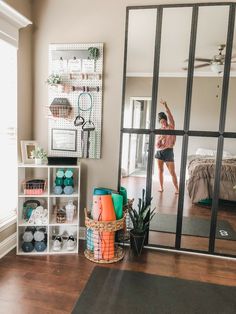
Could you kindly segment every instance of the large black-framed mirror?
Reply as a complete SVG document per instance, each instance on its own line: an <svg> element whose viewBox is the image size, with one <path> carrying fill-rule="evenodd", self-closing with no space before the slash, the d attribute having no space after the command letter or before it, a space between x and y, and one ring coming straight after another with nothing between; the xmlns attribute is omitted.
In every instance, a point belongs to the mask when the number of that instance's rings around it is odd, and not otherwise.
<svg viewBox="0 0 236 314"><path fill-rule="evenodd" d="M136 200L140 197L142 188L146 189L146 199L152 198L152 207L156 207L157 213L149 226L148 246L168 248L219 255L236 256L236 191L234 187L236 183L236 129L233 125L232 117L236 115L236 109L234 93L236 81L236 60L235 3L212 3L127 7L125 41L120 151L119 178L118 184L127 188L128 196ZM164 119L160 111L165 113Z"/></svg>

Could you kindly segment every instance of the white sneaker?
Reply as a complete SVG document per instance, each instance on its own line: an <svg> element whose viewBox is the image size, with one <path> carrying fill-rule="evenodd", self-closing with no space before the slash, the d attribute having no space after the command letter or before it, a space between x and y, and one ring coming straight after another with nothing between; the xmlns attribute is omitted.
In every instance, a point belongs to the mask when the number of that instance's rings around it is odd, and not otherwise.
<svg viewBox="0 0 236 314"><path fill-rule="evenodd" d="M56 236L53 242L53 251L60 251L62 247L62 240L61 236Z"/></svg>
<svg viewBox="0 0 236 314"><path fill-rule="evenodd" d="M70 237L69 235L68 241L67 239L66 246L68 251L72 251L74 250L76 245L76 241L73 235L71 235Z"/></svg>

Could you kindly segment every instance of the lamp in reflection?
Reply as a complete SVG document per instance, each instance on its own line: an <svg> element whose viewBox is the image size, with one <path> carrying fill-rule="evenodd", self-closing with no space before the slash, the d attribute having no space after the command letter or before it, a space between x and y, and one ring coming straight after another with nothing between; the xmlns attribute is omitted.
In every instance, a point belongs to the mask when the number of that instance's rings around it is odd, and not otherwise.
<svg viewBox="0 0 236 314"><path fill-rule="evenodd" d="M220 63L212 63L210 67L211 67L211 70L215 73L220 74L222 73L224 68L224 64Z"/></svg>

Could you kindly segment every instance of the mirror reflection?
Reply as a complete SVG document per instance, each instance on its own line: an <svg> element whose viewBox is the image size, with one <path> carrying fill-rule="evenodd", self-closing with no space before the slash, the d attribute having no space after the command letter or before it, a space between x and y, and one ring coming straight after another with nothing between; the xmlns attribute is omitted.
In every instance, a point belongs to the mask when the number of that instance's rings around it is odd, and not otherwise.
<svg viewBox="0 0 236 314"><path fill-rule="evenodd" d="M149 136L147 135L127 134L123 134L123 150L122 154L121 177L121 186L127 188L128 198L133 199L134 197L136 203L137 201L141 194L142 189L146 189L146 176L147 166L148 150L148 146ZM135 207L137 203L134 204Z"/></svg>
<svg viewBox="0 0 236 314"><path fill-rule="evenodd" d="M129 13L128 40L127 47L127 59L126 82L125 93L124 118L124 128L129 128L133 127L133 118L132 111L133 109L131 99L133 97L151 97L152 93L152 81L153 73L154 55L155 41L156 23L157 9L145 9L143 10L131 10ZM150 108L147 112L146 122L150 121ZM146 124L143 128L148 128L150 124Z"/></svg>
<svg viewBox="0 0 236 314"><path fill-rule="evenodd" d="M187 67L184 63L184 61L188 56L189 52L189 48L191 28L192 8L190 7L185 8L169 8L163 10L160 57L160 64L157 101L157 112L163 111L163 106L159 103L160 99L166 100L171 106L172 113L175 118L175 129L183 129L185 106L187 75ZM156 124L156 128L160 128L159 122L157 116ZM184 65L186 68L182 69Z"/></svg>
<svg viewBox="0 0 236 314"><path fill-rule="evenodd" d="M170 135L163 136L157 135L155 141L155 156L153 164L152 191L153 200L152 201L152 207L156 207L157 214L155 215L150 224L149 244L162 245L175 247L175 238L177 218L178 194L178 185L180 173L180 168L182 144L182 137ZM159 149L160 141L163 141L163 138L166 139L165 144L166 146L169 141L172 147L163 152Z"/></svg>
<svg viewBox="0 0 236 314"><path fill-rule="evenodd" d="M199 8L196 45L195 54L194 77L193 81L192 100L190 120L190 129L193 130L214 131L218 131L220 118L220 113L221 97L225 54L225 50L227 35L229 10L229 6L205 6ZM217 21L217 23L209 23L209 20L213 21Z"/></svg>
<svg viewBox="0 0 236 314"><path fill-rule="evenodd" d="M226 138L224 141L224 157L222 162L221 173L220 192L219 197L220 197L218 213L217 214L217 227L215 237L215 251L220 254L224 253L225 254L236 255L236 212L235 208L236 200L236 139L232 139ZM233 155L226 154L232 151Z"/></svg>
<svg viewBox="0 0 236 314"><path fill-rule="evenodd" d="M235 89L236 83L236 48L235 50L236 44L236 25L235 23L234 32L233 49L232 53L231 64L230 77L229 81L228 100L227 105L226 120L225 131L228 132L236 132L235 114L236 110L236 101L235 103L236 95L236 87Z"/></svg>
<svg viewBox="0 0 236 314"><path fill-rule="evenodd" d="M150 130L152 94L156 17L156 9L130 10L129 16L127 65L124 116L124 127L139 129L147 129L149 134L123 134L122 167L121 185L127 188L129 197L137 200L141 193L141 189L146 187L147 180L152 180L152 207L156 207L157 214L150 224L149 239L149 244L174 247L179 196L179 184L182 148L182 136L168 135L169 130L183 130L185 106L192 13L192 7L163 8L159 73L158 82L156 112L156 133L158 129L167 130L166 134L159 134L155 137L152 178L146 178L147 174L149 147L149 135L154 130ZM190 117L190 130L201 132L195 137L189 137L188 145L182 228L181 248L199 251L208 251L211 216L211 209L214 184L216 154L218 137L202 137L201 131L218 131L219 127L222 87L228 26L229 6L225 5L217 6L204 6L199 6L193 84ZM234 120L236 113L234 84L236 75L236 40L234 39L232 55L226 124L226 131L235 132L236 128ZM236 185L236 162L235 139L227 138L225 142L223 154L223 165L228 158L232 160L232 165L227 168L227 180L221 180L221 192ZM236 189L220 195L220 203L217 228L224 230L221 224L224 219L231 223L231 230L236 234L236 218L232 211L228 211L228 201L236 209ZM234 239L216 239L218 253L236 254L233 249ZM209 24L209 20L218 22ZM236 38L236 30L233 37Z"/></svg>

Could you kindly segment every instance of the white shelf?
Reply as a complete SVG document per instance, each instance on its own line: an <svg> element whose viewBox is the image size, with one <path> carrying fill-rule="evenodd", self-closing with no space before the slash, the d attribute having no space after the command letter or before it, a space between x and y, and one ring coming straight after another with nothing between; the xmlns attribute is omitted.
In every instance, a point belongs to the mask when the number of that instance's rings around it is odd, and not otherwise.
<svg viewBox="0 0 236 314"><path fill-rule="evenodd" d="M17 226L17 255L45 255L50 254L54 255L59 254L77 254L79 247L79 212L80 190L80 165L46 165L24 164L18 164L18 182L19 187L18 191L18 203ZM42 252L38 252L34 250L31 252L24 252L21 247L23 242L22 235L26 227L46 227L47 231L47 242L48 244L46 250ZM25 221L22 216L24 202L28 199L38 199L44 208L48 208L48 219L46 224L30 224ZM59 195L51 193L55 179L56 171L58 169L69 169L67 168L73 169L74 175L74 193L70 195L62 194ZM73 201L76 206L76 213L73 222L59 223L56 222L56 217L52 215L53 205L56 204L62 204L63 207L67 203L69 199L73 199ZM37 195L29 194L24 194L22 191L22 182L32 177L36 179L40 177L47 180L47 190L42 194ZM53 243L52 236L56 234L60 235L66 230L69 234L73 234L76 240L76 248L72 251L68 251L64 242L62 249L59 251L53 251L52 248Z"/></svg>
<svg viewBox="0 0 236 314"><path fill-rule="evenodd" d="M47 227L48 223L46 224L34 224L30 223L32 224L25 222L23 221L25 220L19 220L18 222L18 226L21 227L44 227L46 225Z"/></svg>
<svg viewBox="0 0 236 314"><path fill-rule="evenodd" d="M55 194L50 194L49 197L53 197L66 198L78 198L79 196L79 194L77 193L73 194L69 194L71 195L63 194L59 194L61 195Z"/></svg>
<svg viewBox="0 0 236 314"><path fill-rule="evenodd" d="M18 164L18 167L21 168L71 168L69 169L78 168L76 169L80 168L80 165L51 165L43 164L45 165L29 164Z"/></svg>
<svg viewBox="0 0 236 314"><path fill-rule="evenodd" d="M20 198L25 198L23 197L30 198L46 198L49 196L46 192L46 194L37 194L39 195L33 194L25 194L21 193L17 196Z"/></svg>
<svg viewBox="0 0 236 314"><path fill-rule="evenodd" d="M23 249L19 249L17 254L20 255L45 255L50 253L46 250L42 252L38 252L35 250L34 250L31 252L25 252L21 250Z"/></svg>
<svg viewBox="0 0 236 314"><path fill-rule="evenodd" d="M46 168L49 166L44 164L43 165L29 164L18 164L18 168Z"/></svg>
<svg viewBox="0 0 236 314"><path fill-rule="evenodd" d="M74 254L78 253L78 243L77 241L74 249L74 250L71 251L66 249L66 241L65 244L64 242L60 251L54 251L53 249L53 245L51 240L50 243L49 250L50 254Z"/></svg>
<svg viewBox="0 0 236 314"><path fill-rule="evenodd" d="M52 216L54 217L51 217L49 224L49 225L60 226L64 226L66 225L71 226L69 225L73 226L77 225L78 221L78 219L79 218L75 217L72 222L58 223L56 221L56 217Z"/></svg>

